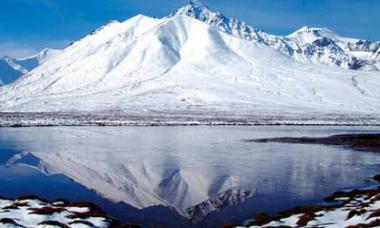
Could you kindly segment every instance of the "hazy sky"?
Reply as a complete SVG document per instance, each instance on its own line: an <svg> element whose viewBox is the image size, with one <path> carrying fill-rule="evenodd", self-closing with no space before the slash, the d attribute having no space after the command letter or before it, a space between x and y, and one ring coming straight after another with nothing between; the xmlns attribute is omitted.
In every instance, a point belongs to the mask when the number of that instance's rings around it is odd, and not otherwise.
<svg viewBox="0 0 380 228"><path fill-rule="evenodd" d="M19 57L28 55L38 51L44 47L63 48L71 42L77 40L112 19L125 20L137 14L160 17L168 14L186 3L186 0L0 0L0 54L7 54ZM203 1L213 9L220 11L226 15L236 17L256 27L275 34L288 34L304 25L319 27L327 27L344 36L355 37L373 40L380 40L380 0L205 0Z"/></svg>

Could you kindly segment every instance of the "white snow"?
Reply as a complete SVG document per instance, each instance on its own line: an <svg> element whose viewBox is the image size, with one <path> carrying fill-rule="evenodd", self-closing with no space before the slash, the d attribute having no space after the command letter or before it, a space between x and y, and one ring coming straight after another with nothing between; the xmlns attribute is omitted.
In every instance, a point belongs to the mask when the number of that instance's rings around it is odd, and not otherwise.
<svg viewBox="0 0 380 228"><path fill-rule="evenodd" d="M13 57L5 56L0 58L0 86L6 84L12 83L24 74L28 73L30 71L45 62L52 58L60 52L59 50L49 49L45 49L37 54L29 57L17 59L11 58Z"/></svg>
<svg viewBox="0 0 380 228"><path fill-rule="evenodd" d="M210 17L227 20L220 14L205 10L200 2L194 2L188 8L195 7L202 12L201 21L196 14L188 16L188 10L180 10L172 16L159 19L139 15L124 22L114 21L75 43L27 74L14 83L0 88L0 112L107 112L114 111L125 113L149 114L154 112L165 113L232 113L236 116L241 114L250 115L290 116L295 114L300 115L331 115L376 116L380 114L380 75L378 71L365 72L324 65L318 60L314 64L297 62L297 57L287 55L273 47L284 48L284 43L274 36L267 36L267 42L257 42L237 36L234 27L242 29L247 26L236 20L232 20L218 27ZM293 41L294 34L285 39L289 42L309 42L311 37ZM335 37L327 30L322 30L322 34ZM306 28L295 34L311 30ZM271 46L268 42L278 40ZM262 31L253 30L264 36ZM330 59L324 55L320 58Z"/></svg>
<svg viewBox="0 0 380 228"><path fill-rule="evenodd" d="M365 197L357 196L352 199L348 200L349 202L345 203L344 206L333 209L327 210L322 210L315 213L315 218L307 223L307 227L324 227L328 228L345 227L354 226L360 224L369 224L379 219L379 216L372 216L370 215L376 212L379 212L380 206L380 199L379 201L380 194L376 194L370 197ZM300 227L297 223L304 214L296 214L285 218L281 219L277 221L273 221L267 224L260 226L250 226L251 228L260 227L278 227L283 226L296 227ZM351 216L348 215L352 210L361 211L362 213Z"/></svg>
<svg viewBox="0 0 380 228"><path fill-rule="evenodd" d="M94 227L81 223L74 223L80 221L85 222L89 222L95 226L100 228L103 227L110 227L111 222L112 221L104 217L89 216L83 219L69 217L71 216L88 212L90 209L86 207L70 207L60 206L53 203L46 202L38 199L18 199L14 200L6 199L0 199L0 227L34 227L38 228L47 227L57 227L47 224L43 224L43 222L51 221L58 222L64 225L75 228L86 227ZM48 208L57 211L52 213L33 213L35 209L41 209L44 208ZM9 219L14 221L17 225L4 222L4 219Z"/></svg>
<svg viewBox="0 0 380 228"><path fill-rule="evenodd" d="M49 48L45 48L40 52L34 55L28 57L16 59L16 63L20 65L27 70L27 72L46 62L50 59L54 57L60 53L60 50L53 49Z"/></svg>
<svg viewBox="0 0 380 228"><path fill-rule="evenodd" d="M281 36L269 34L234 18L229 18L217 11L213 11L200 1L189 1L191 2L174 13L176 15L186 15L200 20L225 32L246 40L267 45L300 62L325 64L333 66L337 66L350 69L369 71L379 71L379 59L376 58L376 51L380 50L380 42L371 42L371 41L342 37L336 34L332 31L326 28L312 28L305 26L288 36ZM365 53L365 55L357 55L357 51Z"/></svg>

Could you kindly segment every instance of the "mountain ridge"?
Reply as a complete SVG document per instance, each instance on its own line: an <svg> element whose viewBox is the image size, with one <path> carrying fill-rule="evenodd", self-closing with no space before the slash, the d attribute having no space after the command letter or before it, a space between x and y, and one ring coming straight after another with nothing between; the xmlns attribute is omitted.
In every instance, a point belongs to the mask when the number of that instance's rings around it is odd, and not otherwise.
<svg viewBox="0 0 380 228"><path fill-rule="evenodd" d="M380 79L378 71L353 70L333 65L300 61L263 42L255 42L233 35L203 21L187 15L186 7L169 16L159 19L139 15L123 22L114 21L104 26L63 50L60 54L25 75L16 82L0 88L0 112L98 112L131 113L145 116L154 113L167 113L183 115L194 113L202 114L229 113L235 115L293 116L314 115L345 115L364 116L378 114L380 109L379 95ZM290 40L296 37L307 44L310 33L312 39L329 31L305 27L286 39ZM283 39L268 38L268 42L273 39L273 45L285 44ZM330 33L330 39L341 40L345 44L353 40L344 40ZM321 48L332 48L322 40L317 39Z"/></svg>
<svg viewBox="0 0 380 228"><path fill-rule="evenodd" d="M199 0L190 0L188 4L171 14L173 15L182 14L195 18L208 24L214 26L223 31L246 40L263 43L272 47L278 50L282 53L293 58L298 61L303 62L319 63L337 66L354 70L380 71L380 61L379 57L380 49L380 41L374 42L360 39L340 37L332 31L327 28L312 28L305 26L286 36L281 36L269 34L235 18L230 18L217 11L213 11ZM367 56L358 55L355 51L360 51L367 52ZM301 39L306 36L310 39L309 40Z"/></svg>
<svg viewBox="0 0 380 228"><path fill-rule="evenodd" d="M23 75L27 73L54 56L59 53L59 50L52 49L48 48L44 48L41 52L27 57L21 58L14 58L7 55L0 57L0 86L5 84L9 84L13 82Z"/></svg>

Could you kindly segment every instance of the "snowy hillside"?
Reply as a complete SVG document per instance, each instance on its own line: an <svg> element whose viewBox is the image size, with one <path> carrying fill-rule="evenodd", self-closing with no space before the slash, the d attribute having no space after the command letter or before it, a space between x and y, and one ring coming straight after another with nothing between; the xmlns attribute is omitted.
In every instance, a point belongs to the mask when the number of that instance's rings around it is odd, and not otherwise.
<svg viewBox="0 0 380 228"><path fill-rule="evenodd" d="M380 114L380 73L376 70L369 52L355 51L361 47L356 40L341 38L325 30L304 28L288 37L278 37L266 34L235 20L228 20L220 14L209 12L203 13L207 8L198 2L193 2L168 17L157 19L139 15L124 22L113 21L70 46L44 64L25 75L15 83L0 88L0 111L45 112L97 111L102 112L115 111L125 113L151 114L155 112L185 114L202 113L265 114L284 116L288 115L331 114L369 115ZM368 59L368 63L359 68L364 70L350 70L348 57L354 54ZM352 52L331 52L331 44L325 45L323 36L331 38L342 49L345 44ZM287 48L297 43L297 48L307 49L310 42L317 44L313 55L305 57L304 52ZM321 65L325 60L330 61L335 55L342 59L341 67ZM371 43L370 49L375 50L377 43ZM247 33L240 33L244 27ZM251 42L259 38L260 42ZM286 54L286 50L294 55ZM222 18L220 22L216 18Z"/></svg>
<svg viewBox="0 0 380 228"><path fill-rule="evenodd" d="M27 70L30 71L37 67L38 66L44 63L55 56L59 53L60 53L60 50L50 49L51 48L47 48L34 55L24 58L20 58L16 60L16 63L22 66Z"/></svg>
<svg viewBox="0 0 380 228"><path fill-rule="evenodd" d="M17 64L15 60L10 57L6 56L0 58L0 86L6 84L8 84L14 81L22 75L28 72L27 71L27 70L21 66Z"/></svg>
<svg viewBox="0 0 380 228"><path fill-rule="evenodd" d="M211 10L200 1L196 0L192 0L189 4L175 12L176 15L186 15L202 21L223 31L246 40L264 44L272 47L300 62L307 62L331 65L355 70L380 71L380 60L379 56L380 48L380 42L373 42L365 40L341 37L326 28L310 28L306 26L291 34L285 37L268 34L245 23L234 18L229 18L218 12Z"/></svg>
<svg viewBox="0 0 380 228"><path fill-rule="evenodd" d="M52 49L45 49L38 54L25 58L15 59L9 56L5 56L0 58L0 85L8 84L14 81L24 74L27 73L56 55L60 51Z"/></svg>

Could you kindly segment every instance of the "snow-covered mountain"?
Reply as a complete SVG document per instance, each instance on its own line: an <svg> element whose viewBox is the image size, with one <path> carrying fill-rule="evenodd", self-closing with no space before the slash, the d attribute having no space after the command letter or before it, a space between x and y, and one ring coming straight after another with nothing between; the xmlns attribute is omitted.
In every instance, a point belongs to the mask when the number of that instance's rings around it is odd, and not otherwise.
<svg viewBox="0 0 380 228"><path fill-rule="evenodd" d="M189 4L173 13L179 15L183 14L200 20L223 31L246 40L264 44L272 47L280 51L284 54L293 58L298 61L332 65L355 70L380 71L380 60L379 56L380 48L380 42L373 42L372 41L341 37L326 28L310 28L306 26L287 36L280 36L272 35L251 26L246 23L234 18L228 18L219 12L211 10L199 0L192 0Z"/></svg>
<svg viewBox="0 0 380 228"><path fill-rule="evenodd" d="M157 19L139 15L124 22L113 21L73 44L41 66L26 74L18 82L0 88L0 111L46 112L113 111L132 113L203 113L262 114L278 115L336 114L365 115L380 114L380 72L375 70L376 64L372 64L372 52L377 49L374 55L379 56L378 43L374 43L342 38L325 29L316 29L304 28L286 37L273 36L260 31L234 19L229 19L218 13L213 13L205 6L198 2L193 1L168 17ZM350 56L354 55L368 58L368 64L358 67L350 67ZM334 56L338 57L342 67L330 66L330 62L322 66L323 61L330 61ZM349 70L344 68L370 69L370 71ZM345 44L350 52L343 51Z"/></svg>
<svg viewBox="0 0 380 228"><path fill-rule="evenodd" d="M21 65L24 68L29 71L30 71L54 57L59 53L60 53L60 50L53 49L49 48L47 48L34 55L24 58L20 58L16 60L17 64Z"/></svg>
<svg viewBox="0 0 380 228"><path fill-rule="evenodd" d="M0 58L0 85L8 84L13 82L21 76L27 73L48 60L58 54L60 50L56 50L47 48L41 51L41 52L29 57L16 59L9 56L4 56Z"/></svg>
<svg viewBox="0 0 380 228"><path fill-rule="evenodd" d="M28 72L25 68L24 68L15 62L17 61L8 56L4 56L0 58L0 86L5 85L3 84L8 84L14 81L22 75Z"/></svg>

